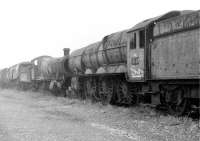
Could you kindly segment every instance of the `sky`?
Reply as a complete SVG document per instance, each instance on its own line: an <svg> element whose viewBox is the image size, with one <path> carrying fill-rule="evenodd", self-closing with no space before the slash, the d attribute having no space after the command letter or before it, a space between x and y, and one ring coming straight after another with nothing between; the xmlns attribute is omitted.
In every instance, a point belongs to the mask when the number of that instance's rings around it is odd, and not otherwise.
<svg viewBox="0 0 200 141"><path fill-rule="evenodd" d="M0 69L25 61L29 61L37 56L46 55L57 57L63 56L63 48L70 48L71 51L81 48L100 40L105 36L112 33L133 27L136 24L146 19L154 17L163 14L172 10L200 10L200 1L198 0L149 0L82 0L0 0Z"/></svg>

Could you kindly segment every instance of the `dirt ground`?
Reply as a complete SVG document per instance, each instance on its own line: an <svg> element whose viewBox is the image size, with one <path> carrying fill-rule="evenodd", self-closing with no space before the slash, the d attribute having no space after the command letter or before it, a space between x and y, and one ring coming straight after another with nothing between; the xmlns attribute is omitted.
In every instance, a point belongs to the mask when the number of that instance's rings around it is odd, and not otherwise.
<svg viewBox="0 0 200 141"><path fill-rule="evenodd" d="M48 93L36 92L26 92L4 89L5 90L0 89L0 141L200 141L200 133L199 122L186 117L176 118L172 116L166 115L153 109L146 107L135 107L127 108L108 105L106 106L99 103L91 103L90 101L86 101L61 97L56 97Z"/></svg>

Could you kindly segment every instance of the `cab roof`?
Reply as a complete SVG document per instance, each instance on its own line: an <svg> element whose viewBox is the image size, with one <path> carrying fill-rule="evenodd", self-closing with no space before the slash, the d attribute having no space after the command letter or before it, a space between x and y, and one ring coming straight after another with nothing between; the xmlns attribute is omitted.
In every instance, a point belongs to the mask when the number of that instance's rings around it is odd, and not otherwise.
<svg viewBox="0 0 200 141"><path fill-rule="evenodd" d="M193 12L192 10L186 10L182 11L171 11L162 15L152 18L145 20L135 25L135 26L128 30L128 32L130 32L143 28L152 23L168 19L174 17L181 15L187 14Z"/></svg>

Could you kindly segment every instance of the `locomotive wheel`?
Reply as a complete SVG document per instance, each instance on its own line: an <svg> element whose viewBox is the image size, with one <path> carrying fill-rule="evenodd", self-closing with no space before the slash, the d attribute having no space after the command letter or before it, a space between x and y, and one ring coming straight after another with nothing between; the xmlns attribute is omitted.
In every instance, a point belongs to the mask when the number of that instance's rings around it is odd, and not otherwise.
<svg viewBox="0 0 200 141"><path fill-rule="evenodd" d="M83 80L77 77L72 77L71 80L71 85L68 86L68 90L71 86L71 93L72 91L71 96L75 98L79 98L83 99L84 97L83 96L84 90L83 85L84 87L82 80L83 82Z"/></svg>
<svg viewBox="0 0 200 141"><path fill-rule="evenodd" d="M169 106L169 113L176 116L180 116L183 115L186 110L188 104L188 100L185 98L184 97L184 90L180 88L176 89L175 89L172 94L170 100L171 98L171 100L168 106Z"/></svg>
<svg viewBox="0 0 200 141"><path fill-rule="evenodd" d="M91 98L92 100L99 101L100 99L100 97L97 92L97 84L95 80L93 79L88 79L86 82L86 98Z"/></svg>
<svg viewBox="0 0 200 141"><path fill-rule="evenodd" d="M89 97L90 99L93 94L95 90L92 86L91 81L89 78L87 81L86 79L86 86L85 84L86 90L86 96L87 100Z"/></svg>
<svg viewBox="0 0 200 141"><path fill-rule="evenodd" d="M87 89L85 80L83 78L79 78L78 82L79 84L78 92L76 93L78 97L79 98L84 99L88 98L86 97L87 93Z"/></svg>
<svg viewBox="0 0 200 141"><path fill-rule="evenodd" d="M111 102L113 94L113 81L108 79L100 79L99 82L99 89L98 93L99 91L99 95L101 98L101 102L104 104L109 104Z"/></svg>
<svg viewBox="0 0 200 141"><path fill-rule="evenodd" d="M95 88L95 90L92 96L92 100L97 101L101 101L101 96L99 94L98 89L98 85L97 81L93 79L93 82L92 83Z"/></svg>
<svg viewBox="0 0 200 141"><path fill-rule="evenodd" d="M123 80L119 80L117 83L116 92L117 102L115 103L119 104L123 104L130 105L132 102L132 98L130 92L130 90L128 86L127 82L126 82Z"/></svg>

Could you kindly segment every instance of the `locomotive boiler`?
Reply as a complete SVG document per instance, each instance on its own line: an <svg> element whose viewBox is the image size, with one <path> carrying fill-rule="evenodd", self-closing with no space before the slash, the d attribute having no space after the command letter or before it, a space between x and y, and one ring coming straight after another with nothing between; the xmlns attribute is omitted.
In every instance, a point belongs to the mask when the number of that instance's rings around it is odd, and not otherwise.
<svg viewBox="0 0 200 141"><path fill-rule="evenodd" d="M79 74L94 74L113 73L117 73L120 71L123 71L123 69L121 70L120 69L125 67L123 66L126 62L126 53L127 35L126 31L120 31L122 32L115 33L104 37L102 41L94 43L88 46L75 51L70 54L69 63L69 67L71 71L76 73Z"/></svg>

